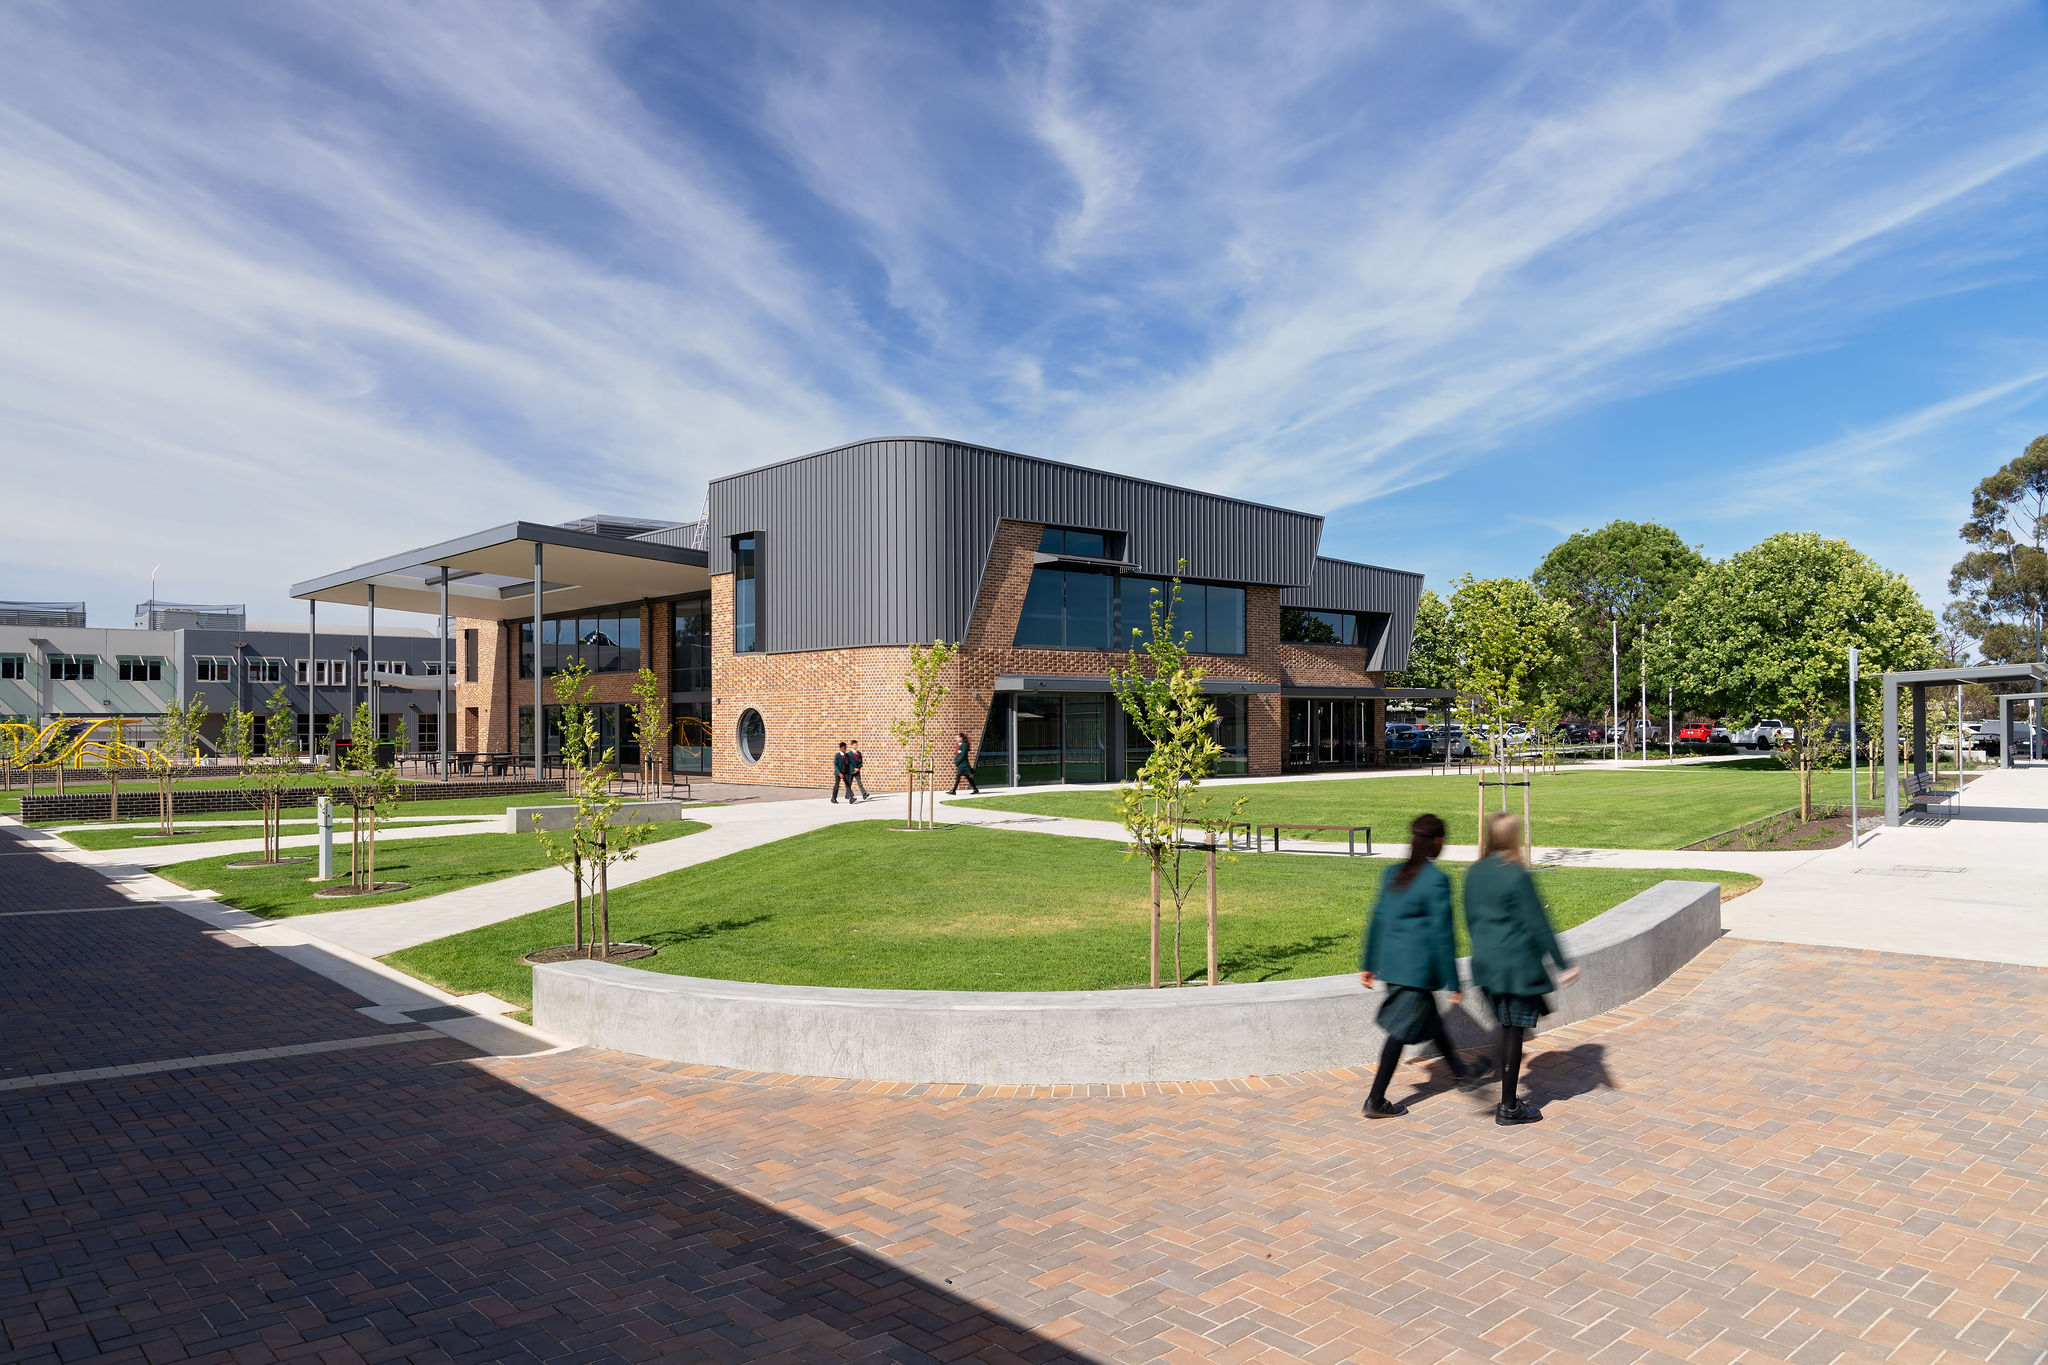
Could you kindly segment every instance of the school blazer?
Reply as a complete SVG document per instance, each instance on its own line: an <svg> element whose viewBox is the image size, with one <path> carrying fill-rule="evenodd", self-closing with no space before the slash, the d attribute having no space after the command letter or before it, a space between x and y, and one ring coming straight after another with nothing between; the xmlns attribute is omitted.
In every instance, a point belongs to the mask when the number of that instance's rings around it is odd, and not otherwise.
<svg viewBox="0 0 2048 1365"><path fill-rule="evenodd" d="M1472 949L1472 976L1475 984L1492 995L1541 996L1556 988L1545 963L1564 968L1571 964L1558 942L1528 869L1500 857L1490 856L1473 865L1464 879L1464 911Z"/></svg>
<svg viewBox="0 0 2048 1365"><path fill-rule="evenodd" d="M1405 889L1393 885L1401 864L1389 865L1382 878L1380 894L1370 916L1361 956L1361 970L1370 971L1386 983L1434 991L1458 989L1450 884L1444 872L1432 863L1424 865Z"/></svg>

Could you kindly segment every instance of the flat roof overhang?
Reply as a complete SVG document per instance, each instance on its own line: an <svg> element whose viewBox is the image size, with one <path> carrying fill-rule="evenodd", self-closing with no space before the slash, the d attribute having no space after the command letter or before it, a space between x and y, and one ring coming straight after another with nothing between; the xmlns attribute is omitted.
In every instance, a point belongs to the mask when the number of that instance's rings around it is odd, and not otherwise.
<svg viewBox="0 0 2048 1365"><path fill-rule="evenodd" d="M451 616L489 620L530 619L533 614L535 548L542 554L543 610L552 614L709 590L708 554L704 551L611 537L544 524L520 521L409 551L294 584L290 593L295 599L366 607L372 585L380 608L436 615L441 611L440 570L449 570L448 609Z"/></svg>
<svg viewBox="0 0 2048 1365"><path fill-rule="evenodd" d="M1056 675L998 675L993 689L998 692L1114 692L1114 683L1110 676ZM1244 680L1205 678L1202 685L1203 692L1213 694L1237 694L1274 693L1281 690L1278 684Z"/></svg>
<svg viewBox="0 0 2048 1365"><path fill-rule="evenodd" d="M1343 687L1286 685L1280 689L1285 697L1294 698L1344 700L1454 700L1458 694L1448 689L1406 688L1392 688L1372 686Z"/></svg>
<svg viewBox="0 0 2048 1365"><path fill-rule="evenodd" d="M2015 664L1994 664L1884 673L1883 679L1886 686L1912 686L1982 684L2009 682L2031 682L2048 685L2048 664L2031 662Z"/></svg>

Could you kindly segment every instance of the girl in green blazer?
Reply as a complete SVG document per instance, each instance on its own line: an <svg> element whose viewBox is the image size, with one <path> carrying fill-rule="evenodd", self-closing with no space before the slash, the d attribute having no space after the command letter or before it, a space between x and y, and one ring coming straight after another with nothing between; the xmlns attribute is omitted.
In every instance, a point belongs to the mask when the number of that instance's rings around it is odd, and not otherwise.
<svg viewBox="0 0 2048 1365"><path fill-rule="evenodd" d="M1453 1004L1461 999L1456 968L1450 887L1446 875L1433 863L1444 847L1445 827L1441 818L1425 813L1411 823L1411 853L1406 861L1387 868L1364 940L1361 961L1361 983L1370 989L1377 979L1387 990L1377 1018L1386 1038L1363 1113L1370 1119L1405 1115L1406 1107L1385 1097L1404 1045L1433 1040L1462 1089L1477 1085L1485 1069L1464 1067L1456 1057L1435 1002L1434 991L1450 991Z"/></svg>
<svg viewBox="0 0 2048 1365"><path fill-rule="evenodd" d="M1464 883L1465 917L1472 948L1472 980L1485 994L1501 1030L1501 1094L1495 1121L1504 1126L1541 1121L1541 1112L1519 1101L1518 1090L1524 1034L1550 1009L1546 997L1555 987L1547 966L1554 963L1560 970L1562 983L1568 985L1578 976L1558 942L1523 856L1520 819L1501 812L1487 821L1488 854L1470 869Z"/></svg>

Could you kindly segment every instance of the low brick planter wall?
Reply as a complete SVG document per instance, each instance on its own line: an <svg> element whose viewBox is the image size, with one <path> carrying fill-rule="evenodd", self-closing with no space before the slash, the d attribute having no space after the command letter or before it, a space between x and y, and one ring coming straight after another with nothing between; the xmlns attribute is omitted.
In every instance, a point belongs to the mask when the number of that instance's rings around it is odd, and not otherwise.
<svg viewBox="0 0 2048 1365"><path fill-rule="evenodd" d="M606 963L568 962L533 968L535 1024L567 1041L685 1062L773 1073L929 1083L1042 1085L1220 1080L1311 1072L1372 1062L1383 1040L1374 1018L1383 995L1361 988L1356 975L1220 987L1086 992L954 992L792 987L673 976ZM1666 881L1560 936L1582 973L1576 985L1555 993L1552 1027L1616 1009L1651 989L1713 942L1721 932L1719 883ZM1456 1042L1478 1044L1494 1028L1477 991L1467 991L1464 1005L1447 1012Z"/></svg>
<svg viewBox="0 0 2048 1365"><path fill-rule="evenodd" d="M428 801L554 793L564 789L561 780L507 779L466 780L445 784L430 782L402 784L399 789L401 801ZM25 822L86 822L110 819L111 793L24 796L21 817ZM222 788L183 788L173 790L173 816L258 809L259 794L237 787ZM147 820L160 816L160 795L151 785L140 781L121 790L120 809L121 819ZM341 787L308 786L291 789L286 798L288 805L309 805L321 795L340 797Z"/></svg>

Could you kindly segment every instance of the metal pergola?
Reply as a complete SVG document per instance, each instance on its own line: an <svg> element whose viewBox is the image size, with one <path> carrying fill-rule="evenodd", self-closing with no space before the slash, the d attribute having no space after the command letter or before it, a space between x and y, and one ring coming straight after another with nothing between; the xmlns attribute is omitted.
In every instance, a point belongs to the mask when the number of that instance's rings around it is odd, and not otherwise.
<svg viewBox="0 0 2048 1365"><path fill-rule="evenodd" d="M2033 756L2040 739L2039 703L2048 697L2048 690L2012 694L2002 694L1998 697L1999 711L2000 768L2012 768L2013 738L2011 705L2022 700L2030 703L2030 727L2029 758Z"/></svg>
<svg viewBox="0 0 2048 1365"><path fill-rule="evenodd" d="M532 744L535 775L541 773L544 759L544 680L539 651L545 609L560 612L668 597L709 589L707 552L544 523L516 522L408 551L292 585L292 596L309 603L309 660L318 655L313 643L318 602L364 606L368 613L368 669L373 689L394 680L377 678L375 666L375 613L380 601L388 608L437 615L441 623L437 772L445 782L449 771L450 614L469 619L533 622L534 637ZM313 679L308 664L308 711L314 710Z"/></svg>
<svg viewBox="0 0 2048 1365"><path fill-rule="evenodd" d="M1901 822L1899 695L1900 688L1908 689L1911 702L1911 735L1913 772L1917 779L1927 773L1926 697L1928 688L1974 684L2031 683L2040 690L2048 683L2048 664L2028 663L1983 665L1885 673L1883 680L1883 739L1885 759L1885 826L1897 827ZM2001 704L2001 721L2009 717L2009 707ZM2009 756L2009 742L2002 747Z"/></svg>

